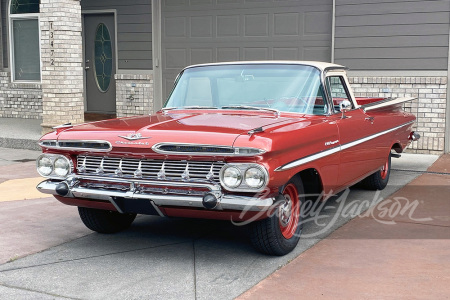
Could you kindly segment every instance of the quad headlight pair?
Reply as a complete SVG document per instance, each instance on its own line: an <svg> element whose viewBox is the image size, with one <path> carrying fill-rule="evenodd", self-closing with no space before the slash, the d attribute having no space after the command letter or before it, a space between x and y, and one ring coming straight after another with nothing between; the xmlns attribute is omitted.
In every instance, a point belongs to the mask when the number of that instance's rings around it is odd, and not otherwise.
<svg viewBox="0 0 450 300"><path fill-rule="evenodd" d="M61 155L51 154L43 154L38 157L36 163L37 171L41 176L46 177L64 178L73 171L73 164L71 160L65 156Z"/></svg>
<svg viewBox="0 0 450 300"><path fill-rule="evenodd" d="M223 167L220 173L220 180L223 187L228 190L233 191L238 191L249 192L258 191L262 189L267 183L268 179L268 173L266 169L262 166L258 164L237 163L233 164L228 164Z"/></svg>

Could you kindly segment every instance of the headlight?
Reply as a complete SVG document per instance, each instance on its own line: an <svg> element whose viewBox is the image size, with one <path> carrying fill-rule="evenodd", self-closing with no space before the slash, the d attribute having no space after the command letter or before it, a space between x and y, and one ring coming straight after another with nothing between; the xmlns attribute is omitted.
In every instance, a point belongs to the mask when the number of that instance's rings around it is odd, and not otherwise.
<svg viewBox="0 0 450 300"><path fill-rule="evenodd" d="M59 156L54 162L54 171L57 176L64 177L68 175L70 171L71 168L69 160L65 157L63 156Z"/></svg>
<svg viewBox="0 0 450 300"><path fill-rule="evenodd" d="M229 167L224 170L223 175L223 182L226 186L230 188L234 188L238 187L241 183L242 181L242 177L241 173L239 169L235 167Z"/></svg>
<svg viewBox="0 0 450 300"><path fill-rule="evenodd" d="M36 162L37 170L40 175L44 177L55 178L65 178L73 169L73 165L70 159L63 155L51 154L43 154L39 156Z"/></svg>
<svg viewBox="0 0 450 300"><path fill-rule="evenodd" d="M267 170L261 165L253 163L230 163L225 165L222 169L220 173L220 180L222 185L224 189L231 191L244 192L257 192L262 190L267 183L269 176Z"/></svg>
<svg viewBox="0 0 450 300"><path fill-rule="evenodd" d="M53 171L53 163L51 159L49 157L45 156L40 156L37 161L37 170L40 175L45 177L50 175Z"/></svg>
<svg viewBox="0 0 450 300"><path fill-rule="evenodd" d="M244 176L245 182L249 187L254 188L259 188L263 186L265 182L265 175L264 173L260 168L256 167L252 167L248 169L247 169Z"/></svg>

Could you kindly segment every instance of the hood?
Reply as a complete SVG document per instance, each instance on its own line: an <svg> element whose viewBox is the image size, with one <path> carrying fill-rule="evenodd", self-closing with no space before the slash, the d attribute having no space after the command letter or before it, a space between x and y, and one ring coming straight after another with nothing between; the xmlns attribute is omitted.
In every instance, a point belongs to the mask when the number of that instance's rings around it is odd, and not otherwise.
<svg viewBox="0 0 450 300"><path fill-rule="evenodd" d="M240 113L205 113L159 113L155 115L116 119L83 124L64 130L58 134L58 140L97 140L108 141L115 147L129 147L148 148L156 144L165 142L170 143L193 143L198 144L232 146L238 136L258 127L267 128L276 124L289 122L290 118L276 117L270 114ZM133 141L123 137L140 134L141 139Z"/></svg>

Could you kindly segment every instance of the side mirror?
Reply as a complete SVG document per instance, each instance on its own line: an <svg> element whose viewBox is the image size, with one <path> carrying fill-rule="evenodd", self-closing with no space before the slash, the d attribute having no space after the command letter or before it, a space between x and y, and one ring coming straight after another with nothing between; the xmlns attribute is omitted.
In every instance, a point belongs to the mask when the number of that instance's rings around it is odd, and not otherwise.
<svg viewBox="0 0 450 300"><path fill-rule="evenodd" d="M344 119L346 118L345 113L351 110L352 106L351 102L347 100L343 100L339 105L340 110L342 113L342 119Z"/></svg>

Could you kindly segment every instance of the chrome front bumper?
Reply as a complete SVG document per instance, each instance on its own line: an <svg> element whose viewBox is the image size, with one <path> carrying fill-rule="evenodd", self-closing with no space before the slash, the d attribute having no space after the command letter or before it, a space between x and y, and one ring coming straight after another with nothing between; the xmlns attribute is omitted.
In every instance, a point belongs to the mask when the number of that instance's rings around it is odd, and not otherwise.
<svg viewBox="0 0 450 300"><path fill-rule="evenodd" d="M57 191L58 184L65 183L69 188L68 194L62 197L69 198L76 198L96 200L102 200L111 202L119 212L123 212L117 204L115 198L149 200L153 206L172 206L190 208L203 208L203 195L189 195L157 194L143 193L136 189L140 184L158 186L165 186L185 188L204 188L209 190L208 194L213 194L218 200L218 204L213 210L257 211L267 211L277 207L285 202L285 198L280 195L274 195L267 197L253 197L228 194L223 194L219 185L212 183L206 183L171 181L146 180L90 176L74 176L63 181L49 180L44 181L37 185L37 189L42 193L61 196ZM126 191L87 188L79 186L79 180L87 180L97 182L111 182L130 185L130 189Z"/></svg>

